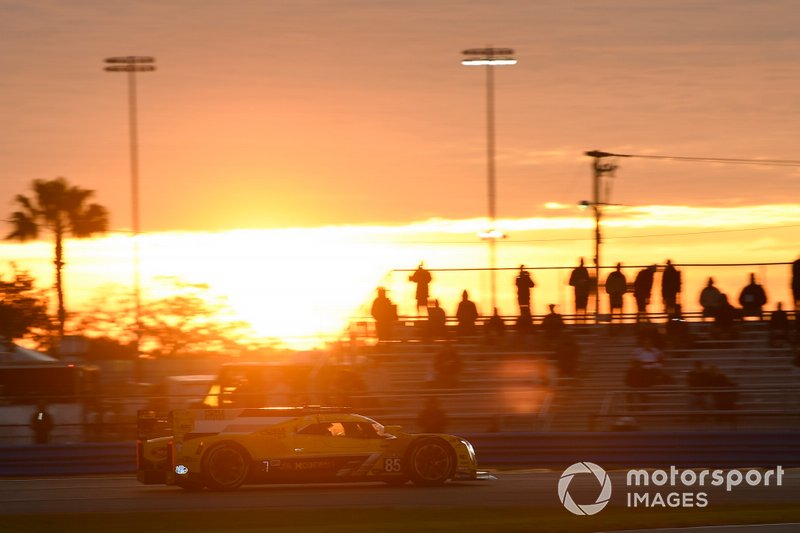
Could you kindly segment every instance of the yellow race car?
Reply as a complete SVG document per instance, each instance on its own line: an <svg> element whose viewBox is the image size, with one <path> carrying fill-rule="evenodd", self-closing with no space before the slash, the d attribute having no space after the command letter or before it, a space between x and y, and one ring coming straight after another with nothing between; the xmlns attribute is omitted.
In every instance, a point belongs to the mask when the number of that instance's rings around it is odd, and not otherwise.
<svg viewBox="0 0 800 533"><path fill-rule="evenodd" d="M139 416L139 439L137 443L137 479L144 484L173 484L191 490L208 489L225 491L237 489L243 484L381 481L393 484L411 482L421 485L440 485L451 479L478 479L477 462L473 446L463 438L444 434L407 434L398 426L384 426L369 418L342 409L321 407L255 408L176 410L165 418L151 411L140 411Z"/></svg>

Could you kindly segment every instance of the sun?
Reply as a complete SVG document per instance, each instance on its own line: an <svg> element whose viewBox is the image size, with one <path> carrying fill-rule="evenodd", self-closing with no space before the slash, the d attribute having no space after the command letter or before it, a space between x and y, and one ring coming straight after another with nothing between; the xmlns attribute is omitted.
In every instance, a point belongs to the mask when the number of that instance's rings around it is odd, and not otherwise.
<svg viewBox="0 0 800 533"><path fill-rule="evenodd" d="M384 270L381 264L392 260L385 255L376 263L370 249L335 231L285 230L236 230L218 233L153 235L142 247L144 279L156 280L160 276L175 276L185 281L207 284L215 296L222 297L239 318L250 324L256 337L276 340L293 347L309 347L327 340L334 340L345 332L349 319L365 309Z"/></svg>

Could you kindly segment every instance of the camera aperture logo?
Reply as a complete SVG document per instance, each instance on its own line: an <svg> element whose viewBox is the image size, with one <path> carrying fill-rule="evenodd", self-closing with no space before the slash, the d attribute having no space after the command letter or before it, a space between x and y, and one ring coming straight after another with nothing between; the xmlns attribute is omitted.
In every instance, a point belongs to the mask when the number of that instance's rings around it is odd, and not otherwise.
<svg viewBox="0 0 800 533"><path fill-rule="evenodd" d="M561 502L567 510L577 515L593 515L601 511L608 503L611 497L612 488L610 478L606 472L599 466L590 462L581 462L569 466L562 474L558 484L558 494ZM600 484L601 488L599 495L594 503L586 504L577 504L568 492L569 485L576 474L593 474Z"/></svg>
<svg viewBox="0 0 800 533"><path fill-rule="evenodd" d="M717 488L729 493L739 486L759 487L782 486L784 471L782 465L772 469L725 470L721 469L682 469L672 466L667 469L632 469L627 471L625 484L627 489L626 502L628 508L677 508L706 507L709 503L708 488ZM559 499L566 509L575 515L586 516L597 514L607 506L611 497L612 488L610 478L604 469L593 463L584 461L569 466L562 474L558 484ZM574 501L568 490L573 478L579 474L593 474L600 485L600 492L595 502L579 504Z"/></svg>

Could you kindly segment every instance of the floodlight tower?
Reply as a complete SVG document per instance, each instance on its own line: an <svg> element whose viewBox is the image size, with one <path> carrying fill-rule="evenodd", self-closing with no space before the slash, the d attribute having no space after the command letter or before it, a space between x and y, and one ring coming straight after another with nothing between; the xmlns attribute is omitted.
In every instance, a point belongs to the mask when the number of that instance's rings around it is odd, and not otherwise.
<svg viewBox="0 0 800 533"><path fill-rule="evenodd" d="M139 354L139 345L141 337L141 296L139 262L139 245L138 238L140 231L138 152L138 124L136 75L140 72L149 72L155 70L155 58L146 56L120 56L105 59L106 66L105 70L111 72L126 72L128 76L129 132L130 162L132 231L134 251L134 274L135 326L135 347L137 358Z"/></svg>
<svg viewBox="0 0 800 533"><path fill-rule="evenodd" d="M496 212L495 157L495 128L494 105L494 66L516 65L517 61L513 56L514 50L509 48L498 48L488 47L484 48L468 49L461 53L468 58L462 60L462 65L469 66L486 66L486 117L487 139L487 184L489 229L479 234L481 238L487 241L489 245L489 263L491 282L491 300L492 308L496 307L496 240L506 237L495 228Z"/></svg>

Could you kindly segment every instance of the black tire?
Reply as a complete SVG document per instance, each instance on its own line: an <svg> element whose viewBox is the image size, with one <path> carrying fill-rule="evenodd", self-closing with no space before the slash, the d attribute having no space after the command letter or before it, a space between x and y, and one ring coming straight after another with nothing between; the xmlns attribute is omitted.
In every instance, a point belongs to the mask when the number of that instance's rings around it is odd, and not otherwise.
<svg viewBox="0 0 800 533"><path fill-rule="evenodd" d="M212 490L227 491L235 490L245 482L248 476L250 467L250 458L247 452L240 446L234 443L222 443L210 449L206 454L203 460L203 468L205 484Z"/></svg>
<svg viewBox="0 0 800 533"><path fill-rule="evenodd" d="M183 479L179 480L176 480L176 485L185 490L191 492L195 492L203 490L205 485L202 480L198 479Z"/></svg>
<svg viewBox="0 0 800 533"><path fill-rule="evenodd" d="M383 481L387 484L393 486L401 486L406 484L409 480L407 477L393 477L391 478L385 478Z"/></svg>
<svg viewBox="0 0 800 533"><path fill-rule="evenodd" d="M425 438L413 444L408 454L406 462L407 472L414 484L426 486L442 485L452 476L456 465L456 458L451 446L440 439L432 438Z"/></svg>

